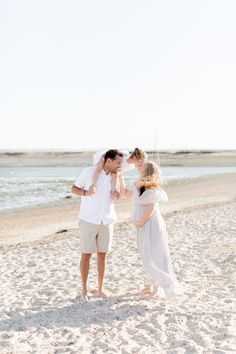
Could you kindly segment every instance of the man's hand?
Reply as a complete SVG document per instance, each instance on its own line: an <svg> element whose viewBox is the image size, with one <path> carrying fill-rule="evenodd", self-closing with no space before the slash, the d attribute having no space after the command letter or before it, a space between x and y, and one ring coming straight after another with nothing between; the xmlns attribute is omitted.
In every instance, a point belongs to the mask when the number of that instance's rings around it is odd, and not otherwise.
<svg viewBox="0 0 236 354"><path fill-rule="evenodd" d="M86 196L88 196L92 195L96 193L96 189L95 185L92 185L88 188L90 189L86 192Z"/></svg>
<svg viewBox="0 0 236 354"><path fill-rule="evenodd" d="M112 200L118 200L120 197L120 193L119 192L115 190L116 191L111 191L111 196Z"/></svg>

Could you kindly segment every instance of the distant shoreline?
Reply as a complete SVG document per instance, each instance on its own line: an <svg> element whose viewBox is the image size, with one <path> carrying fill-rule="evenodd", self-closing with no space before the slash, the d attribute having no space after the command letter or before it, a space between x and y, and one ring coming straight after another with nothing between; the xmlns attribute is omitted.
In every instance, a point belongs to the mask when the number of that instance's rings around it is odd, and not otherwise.
<svg viewBox="0 0 236 354"><path fill-rule="evenodd" d="M67 149L0 149L0 156L3 154L11 155L18 154L22 155L22 154L41 153L45 154L56 153L68 154L73 153L78 154L83 153L87 153L92 154L99 150L100 149L79 149L77 150L71 149L65 150ZM195 153L199 154L204 153L236 153L236 149L161 149L163 150L158 150L158 154L159 153L164 154L179 154L183 153L187 154L190 153ZM144 150L149 154L152 154L157 152L156 150L150 149L146 149L148 150ZM125 148L121 150L133 151L131 150L133 149Z"/></svg>
<svg viewBox="0 0 236 354"><path fill-rule="evenodd" d="M94 151L62 151L56 150L54 151L10 151L0 152L0 167L11 167L15 166L26 167L69 167L88 166L92 164L92 158ZM157 152L153 151L147 151L150 159L158 162L162 166L236 166L236 150L189 150L163 151Z"/></svg>

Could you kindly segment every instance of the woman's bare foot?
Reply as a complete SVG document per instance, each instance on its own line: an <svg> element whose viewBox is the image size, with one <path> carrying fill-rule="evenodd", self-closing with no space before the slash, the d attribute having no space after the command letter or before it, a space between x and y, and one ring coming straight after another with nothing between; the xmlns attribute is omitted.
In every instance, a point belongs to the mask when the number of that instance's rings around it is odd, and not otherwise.
<svg viewBox="0 0 236 354"><path fill-rule="evenodd" d="M158 286L154 285L152 291L143 295L142 298L145 299L152 299L157 294L158 290Z"/></svg>
<svg viewBox="0 0 236 354"><path fill-rule="evenodd" d="M93 292L92 292L95 297L100 297L104 299L108 299L109 297L109 295L108 295L102 291L100 290L93 290Z"/></svg>
<svg viewBox="0 0 236 354"><path fill-rule="evenodd" d="M138 295L141 296L148 294L150 294L152 291L152 286L150 285L145 285L144 289L139 292Z"/></svg>
<svg viewBox="0 0 236 354"><path fill-rule="evenodd" d="M154 285L153 288L152 294L155 295L157 294L158 290L158 286L156 285Z"/></svg>

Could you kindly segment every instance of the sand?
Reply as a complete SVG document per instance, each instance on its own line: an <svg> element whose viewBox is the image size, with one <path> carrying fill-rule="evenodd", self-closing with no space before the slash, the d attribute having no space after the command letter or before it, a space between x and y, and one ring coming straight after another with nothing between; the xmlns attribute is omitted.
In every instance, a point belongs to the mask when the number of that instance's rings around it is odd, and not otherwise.
<svg viewBox="0 0 236 354"><path fill-rule="evenodd" d="M81 304L75 297L80 294L79 256L79 233L75 219L73 228L64 233L43 235L22 239L16 235L8 240L6 236L1 238L0 313L0 354L35 353L39 354L64 353L76 354L81 353L215 353L236 353L235 312L236 282L235 236L236 232L236 199L235 176L231 175L175 185L167 186L170 197L169 206L162 206L169 234L169 241L174 268L179 281L184 285L185 293L181 299L170 302L166 302L157 297L150 300L140 300L136 294L143 284L143 269L137 253L135 231L128 221L127 212L130 206L125 202L120 207L121 222L116 225L113 247L108 259L105 287L112 297L106 301L91 296L89 303ZM96 257L93 256L89 280L90 292L96 285L97 278L96 267ZM49 224L59 215L60 206L55 206L56 210L48 208L46 212ZM72 212L71 217L76 218L76 206L72 203L65 206ZM35 210L22 212L20 221L27 212L29 218L34 214ZM43 207L38 214L43 216ZM16 217L14 212L8 219ZM19 234L22 227L19 222ZM64 227L63 223L57 226Z"/></svg>
<svg viewBox="0 0 236 354"><path fill-rule="evenodd" d="M78 215L80 200L78 197L73 195L73 198L61 203L38 207L33 207L23 210L13 211L5 213L0 213L0 245L16 245L22 242L38 240L44 237L52 235L63 230L76 230L78 227ZM165 185L164 187L168 194L170 202L161 204L161 210L164 216L175 212L179 210L188 209L194 209L198 207L206 207L210 205L222 203L236 198L236 174L222 175L202 178ZM130 222L130 201L126 200L122 200L116 204L116 208L119 221Z"/></svg>

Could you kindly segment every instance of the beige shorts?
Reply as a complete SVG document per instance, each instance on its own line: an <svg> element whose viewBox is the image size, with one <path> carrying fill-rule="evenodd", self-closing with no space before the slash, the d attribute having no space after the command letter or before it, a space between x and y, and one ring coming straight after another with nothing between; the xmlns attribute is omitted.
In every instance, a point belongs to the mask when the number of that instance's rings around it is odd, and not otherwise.
<svg viewBox="0 0 236 354"><path fill-rule="evenodd" d="M105 253L109 252L111 249L113 235L113 231L114 225L110 224L106 225L102 224L99 225L90 223L86 221L80 219L79 223L80 237L80 247L81 253L99 253L97 252Z"/></svg>

